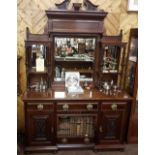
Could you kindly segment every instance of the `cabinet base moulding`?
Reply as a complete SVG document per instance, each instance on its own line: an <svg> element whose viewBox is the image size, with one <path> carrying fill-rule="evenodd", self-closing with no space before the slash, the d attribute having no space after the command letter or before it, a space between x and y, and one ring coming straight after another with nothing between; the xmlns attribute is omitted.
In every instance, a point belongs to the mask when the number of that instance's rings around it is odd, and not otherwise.
<svg viewBox="0 0 155 155"><path fill-rule="evenodd" d="M95 151L124 151L125 146L123 145L125 144L116 144L112 145L98 144L100 145L96 145L94 148Z"/></svg>
<svg viewBox="0 0 155 155"><path fill-rule="evenodd" d="M57 145L58 149L64 149L62 150L67 149L93 149L95 145L96 144L93 143L89 144L59 144Z"/></svg>
<svg viewBox="0 0 155 155"><path fill-rule="evenodd" d="M24 152L25 154L30 153L57 153L58 150L64 150L79 149L89 149L95 151L93 152L104 151L124 151L124 146L123 144L113 145L106 145L102 144L96 145L93 143L89 144L59 144L55 146L36 146L26 147L24 150Z"/></svg>
<svg viewBox="0 0 155 155"><path fill-rule="evenodd" d="M58 149L56 146L32 146L30 147L26 147L24 150L25 153L30 153L28 152L35 153L42 153L49 152L47 153L51 152L56 153Z"/></svg>

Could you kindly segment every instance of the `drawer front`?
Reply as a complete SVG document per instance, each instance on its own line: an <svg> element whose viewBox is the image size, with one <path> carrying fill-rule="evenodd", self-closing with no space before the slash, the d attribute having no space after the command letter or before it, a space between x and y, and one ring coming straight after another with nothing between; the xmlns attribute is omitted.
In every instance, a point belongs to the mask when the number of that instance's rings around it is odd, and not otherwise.
<svg viewBox="0 0 155 155"><path fill-rule="evenodd" d="M102 111L106 110L110 111L108 110L113 111L114 111L126 109L127 105L127 103L125 102L102 102L101 107Z"/></svg>
<svg viewBox="0 0 155 155"><path fill-rule="evenodd" d="M48 102L50 103L38 102L36 103L27 103L27 108L28 112L30 110L36 110L34 111L38 110L37 111L47 110L51 111L52 110L53 112L53 106L54 108L53 103Z"/></svg>
<svg viewBox="0 0 155 155"><path fill-rule="evenodd" d="M57 103L57 111L97 111L98 109L98 103L96 102L70 102L72 103L66 102L61 102Z"/></svg>

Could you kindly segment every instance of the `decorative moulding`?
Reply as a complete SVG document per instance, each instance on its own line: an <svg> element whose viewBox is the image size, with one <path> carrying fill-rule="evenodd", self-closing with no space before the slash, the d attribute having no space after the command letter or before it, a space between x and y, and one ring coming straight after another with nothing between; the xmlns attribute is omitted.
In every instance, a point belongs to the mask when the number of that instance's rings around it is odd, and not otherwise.
<svg viewBox="0 0 155 155"><path fill-rule="evenodd" d="M98 7L99 6L94 4L89 0L83 0L83 5L80 0L79 2L78 0L74 2L72 3L74 4L72 4L75 11L79 11L82 6L82 5L87 9L85 10L96 11ZM56 5L58 9L67 9L68 5L69 4L71 0L65 0L60 3L55 3L55 5Z"/></svg>
<svg viewBox="0 0 155 155"><path fill-rule="evenodd" d="M85 6L87 10L97 10L98 5L93 4L90 0L84 0L84 6Z"/></svg>
<svg viewBox="0 0 155 155"><path fill-rule="evenodd" d="M63 2L59 3L55 3L55 5L56 5L58 9L67 9L67 7L70 2L70 0L64 0Z"/></svg>
<svg viewBox="0 0 155 155"><path fill-rule="evenodd" d="M82 5L82 3L73 3L73 7L75 11L79 11Z"/></svg>

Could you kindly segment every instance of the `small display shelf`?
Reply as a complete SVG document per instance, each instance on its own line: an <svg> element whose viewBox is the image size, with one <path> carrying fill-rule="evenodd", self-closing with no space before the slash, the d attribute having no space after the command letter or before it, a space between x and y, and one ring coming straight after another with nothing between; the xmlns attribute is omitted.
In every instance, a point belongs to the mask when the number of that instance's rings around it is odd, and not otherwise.
<svg viewBox="0 0 155 155"><path fill-rule="evenodd" d="M27 30L27 37L25 42L25 46L26 50L25 49L26 60L26 64L27 82L27 89L32 91L46 91L50 86L51 81L50 78L52 70L51 63L51 43L49 40L48 36L47 36L44 34L40 35L36 34L32 34L30 33L28 27Z"/></svg>
<svg viewBox="0 0 155 155"><path fill-rule="evenodd" d="M58 127L57 133L58 137L83 137L87 136L90 137L94 137L94 117L92 116L80 116L72 115L74 116L69 116L65 115L67 116L58 116L58 125L57 129Z"/></svg>
<svg viewBox="0 0 155 155"><path fill-rule="evenodd" d="M100 60L100 76L99 80L101 81L110 84L107 86L111 85L111 83L119 88L124 89L125 85L125 81L124 80L126 64L125 63L125 57L126 43L122 42L121 40L122 36L122 32L117 36L103 36L102 41L101 39L102 49Z"/></svg>
<svg viewBox="0 0 155 155"><path fill-rule="evenodd" d="M75 61L88 62L93 62L94 60L94 58L87 55L83 55L79 54L80 55L77 54L73 56L55 56L55 61Z"/></svg>
<svg viewBox="0 0 155 155"><path fill-rule="evenodd" d="M84 37L73 36L75 37L69 37L65 36L63 37L58 36L54 37L54 42L55 48L54 46L55 52L54 51L55 66L54 81L60 82L58 81L64 81L65 73L66 72L75 72L75 71L80 73L81 80L79 81L84 82L93 82L94 67L95 65L94 63L95 61L96 40L96 37L87 37L87 35L82 36Z"/></svg>

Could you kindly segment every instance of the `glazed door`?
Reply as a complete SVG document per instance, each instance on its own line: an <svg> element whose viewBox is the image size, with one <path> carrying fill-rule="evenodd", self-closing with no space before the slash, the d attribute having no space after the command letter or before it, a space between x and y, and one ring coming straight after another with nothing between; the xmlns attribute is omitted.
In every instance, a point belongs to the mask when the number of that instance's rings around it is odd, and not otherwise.
<svg viewBox="0 0 155 155"><path fill-rule="evenodd" d="M58 102L57 105L57 141L59 146L68 144L74 144L78 146L80 144L84 146L85 145L90 145L94 142L97 123L97 114L98 106L97 102L87 102L81 101L83 102L76 101L72 102L74 101L68 102Z"/></svg>
<svg viewBox="0 0 155 155"><path fill-rule="evenodd" d="M127 104L125 103L102 103L102 109L100 123L99 132L100 130L100 138L99 142L102 143L115 143L113 144L119 143L123 143L125 137L125 133L127 120Z"/></svg>
<svg viewBox="0 0 155 155"><path fill-rule="evenodd" d="M54 138L53 134L54 130L53 123L53 113L52 109L47 109L50 107L49 105L37 104L38 109L36 110L33 109L33 106L28 108L32 108L30 109L28 109L27 116L27 130L28 134L27 141L28 145L50 145L54 143ZM44 108L46 109L41 109Z"/></svg>

